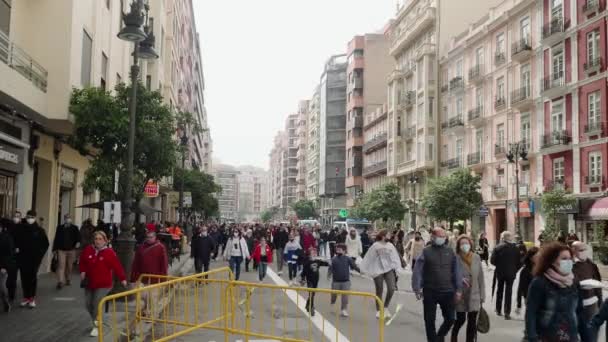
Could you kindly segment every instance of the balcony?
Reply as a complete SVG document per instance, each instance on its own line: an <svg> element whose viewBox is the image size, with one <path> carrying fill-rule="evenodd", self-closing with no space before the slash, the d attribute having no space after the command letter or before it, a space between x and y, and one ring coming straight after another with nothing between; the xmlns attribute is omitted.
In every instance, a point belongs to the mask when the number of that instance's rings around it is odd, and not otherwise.
<svg viewBox="0 0 608 342"><path fill-rule="evenodd" d="M441 93L446 93L449 89L449 85L447 84L445 84L441 86Z"/></svg>
<svg viewBox="0 0 608 342"><path fill-rule="evenodd" d="M482 82L484 78L483 73L484 69L482 64L478 64L469 69L469 75L468 73L469 82L476 83Z"/></svg>
<svg viewBox="0 0 608 342"><path fill-rule="evenodd" d="M565 190L567 189L567 185L564 178L558 178L554 179L549 179L544 181L544 186L546 191L557 190Z"/></svg>
<svg viewBox="0 0 608 342"><path fill-rule="evenodd" d="M381 161L368 166L363 168L363 177L368 178L373 176L386 174L387 170L387 161Z"/></svg>
<svg viewBox="0 0 608 342"><path fill-rule="evenodd" d="M476 151L478 152L471 153L467 155L467 165L470 166L480 164L482 161L482 152L480 151Z"/></svg>
<svg viewBox="0 0 608 342"><path fill-rule="evenodd" d="M500 144L495 144L494 151L494 153L496 157L503 156L506 154L506 148L504 145Z"/></svg>
<svg viewBox="0 0 608 342"><path fill-rule="evenodd" d="M7 35L2 31L0 29L0 60L32 83L36 87L43 92L46 92L47 88L48 72L22 49L11 41Z"/></svg>
<svg viewBox="0 0 608 342"><path fill-rule="evenodd" d="M493 194L497 197L501 197L506 196L507 192L507 191L506 187L501 184L494 184L496 185L492 185L492 190Z"/></svg>
<svg viewBox="0 0 608 342"><path fill-rule="evenodd" d="M598 13L600 8L599 4L599 0L587 0L585 4L583 6L582 11L585 16L588 16L595 13Z"/></svg>
<svg viewBox="0 0 608 342"><path fill-rule="evenodd" d="M605 184L604 177L600 175L593 175L591 176L585 176L584 179L584 184L590 187L601 187Z"/></svg>
<svg viewBox="0 0 608 342"><path fill-rule="evenodd" d="M405 128L403 132L403 138L408 141L414 139L416 136L416 128L415 126L411 126L406 128Z"/></svg>
<svg viewBox="0 0 608 342"><path fill-rule="evenodd" d="M505 53L501 51L497 51L494 56L494 58L495 66L499 66L505 63L506 61L506 57Z"/></svg>
<svg viewBox="0 0 608 342"><path fill-rule="evenodd" d="M506 99L503 97L498 97L495 99L494 106L496 110L501 110L505 108L506 108Z"/></svg>
<svg viewBox="0 0 608 342"><path fill-rule="evenodd" d="M416 100L416 96L414 91L406 91L404 94L403 102L402 102L405 109L408 109L412 108Z"/></svg>
<svg viewBox="0 0 608 342"><path fill-rule="evenodd" d="M531 95L531 87L528 85L512 91L511 96L511 106L517 109L521 112L526 110L530 108L534 105L534 101Z"/></svg>
<svg viewBox="0 0 608 342"><path fill-rule="evenodd" d="M597 121L595 122L589 123L584 126L584 134L587 136L602 136L604 132L606 124L605 122L601 122Z"/></svg>
<svg viewBox="0 0 608 342"><path fill-rule="evenodd" d="M544 134L541 138L541 149L546 150L551 150L542 152L549 153L553 153L560 152L568 148L571 142L571 138L566 130L562 130L560 131L554 131L548 134Z"/></svg>
<svg viewBox="0 0 608 342"><path fill-rule="evenodd" d="M450 80L449 90L452 92L456 92L463 91L464 89L464 82L463 77L459 76L455 77Z"/></svg>
<svg viewBox="0 0 608 342"><path fill-rule="evenodd" d="M408 20L407 27L402 28L398 27L390 34L394 36L389 52L393 56L397 55L400 50L414 42L418 35L432 25L436 18L436 9L433 7L426 7L426 9L422 10L418 16L412 21Z"/></svg>
<svg viewBox="0 0 608 342"><path fill-rule="evenodd" d="M353 89L362 89L363 87L363 77L359 76L360 77L354 77L353 84Z"/></svg>
<svg viewBox="0 0 608 342"><path fill-rule="evenodd" d="M357 116L356 116L350 120L349 119L349 124L353 126L351 127L354 129L362 129L363 127L363 116L361 115Z"/></svg>
<svg viewBox="0 0 608 342"><path fill-rule="evenodd" d="M464 124L463 115L461 114L457 114L457 115L449 119L448 124L448 128L451 130L459 130L464 129Z"/></svg>
<svg viewBox="0 0 608 342"><path fill-rule="evenodd" d="M387 138L388 136L386 132L385 132L376 136L370 140L364 143L363 148L363 152L365 153L369 153L377 150L381 148L386 146L387 142Z"/></svg>
<svg viewBox="0 0 608 342"><path fill-rule="evenodd" d="M457 158L452 158L447 160L447 161L442 162L442 166L444 163L446 168L447 167L449 169L454 169L462 167L462 161L460 157L455 157Z"/></svg>
<svg viewBox="0 0 608 342"><path fill-rule="evenodd" d="M589 76L595 73L600 72L602 63L602 58L600 57L596 57L584 63L584 70L588 77Z"/></svg>
<svg viewBox="0 0 608 342"><path fill-rule="evenodd" d="M568 28L570 23L569 19L565 20L562 18L554 18L548 23L543 26L543 43L547 45L547 46L551 46L561 40L565 37L565 33Z"/></svg>
<svg viewBox="0 0 608 342"><path fill-rule="evenodd" d="M468 115L468 123L474 126L478 126L478 125L483 123L484 119L483 106L479 106L469 110Z"/></svg>
<svg viewBox="0 0 608 342"><path fill-rule="evenodd" d="M512 44L512 50L511 48L512 56L511 54L512 59L518 62L522 62L527 60L533 55L531 40L530 36L526 36Z"/></svg>
<svg viewBox="0 0 608 342"><path fill-rule="evenodd" d="M543 94L548 97L555 97L563 94L566 89L566 80L564 72L561 72L550 75L549 77L545 77L542 81L542 86Z"/></svg>

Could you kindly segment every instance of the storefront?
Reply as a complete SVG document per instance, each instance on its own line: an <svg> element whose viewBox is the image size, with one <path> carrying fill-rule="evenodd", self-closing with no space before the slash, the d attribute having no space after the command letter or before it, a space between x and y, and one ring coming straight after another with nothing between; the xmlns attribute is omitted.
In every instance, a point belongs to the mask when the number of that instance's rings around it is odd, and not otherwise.
<svg viewBox="0 0 608 342"><path fill-rule="evenodd" d="M17 208L17 202L18 194L20 190L18 184L18 176L23 173L25 154L25 148L10 144L3 140L0 140L0 217L11 217L14 212Z"/></svg>
<svg viewBox="0 0 608 342"><path fill-rule="evenodd" d="M608 238L608 197L601 197L603 198L591 199L585 199L581 200L581 214L578 216L576 224L577 228L577 233L582 240L586 242L596 242L595 229L598 228L603 229L604 236Z"/></svg>

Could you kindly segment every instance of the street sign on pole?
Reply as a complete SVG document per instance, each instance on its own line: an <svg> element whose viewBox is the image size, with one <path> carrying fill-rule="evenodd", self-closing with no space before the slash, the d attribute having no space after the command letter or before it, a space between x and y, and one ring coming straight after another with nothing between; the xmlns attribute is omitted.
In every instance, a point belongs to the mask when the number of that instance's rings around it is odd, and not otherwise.
<svg viewBox="0 0 608 342"><path fill-rule="evenodd" d="M114 175L114 194L118 194L119 188L119 171L117 170L115 170Z"/></svg>
<svg viewBox="0 0 608 342"><path fill-rule="evenodd" d="M479 208L478 215L480 217L487 217L489 214L489 209L487 207L483 206Z"/></svg>
<svg viewBox="0 0 608 342"><path fill-rule="evenodd" d="M104 202L104 210L103 221L106 223L117 223L117 224L121 223L121 203L116 201L113 201L109 202Z"/></svg>
<svg viewBox="0 0 608 342"><path fill-rule="evenodd" d="M192 206L192 197L191 192L184 192L184 206Z"/></svg>

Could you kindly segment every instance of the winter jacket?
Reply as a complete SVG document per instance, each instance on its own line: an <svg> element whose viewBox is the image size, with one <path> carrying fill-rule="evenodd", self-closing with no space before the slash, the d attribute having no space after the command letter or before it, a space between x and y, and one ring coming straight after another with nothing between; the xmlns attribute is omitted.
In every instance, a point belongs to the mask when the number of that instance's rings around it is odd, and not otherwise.
<svg viewBox="0 0 608 342"><path fill-rule="evenodd" d="M309 283L317 285L319 280L319 270L321 266L329 266L329 262L319 259L314 259L308 256L303 262L302 278Z"/></svg>
<svg viewBox="0 0 608 342"><path fill-rule="evenodd" d="M330 267L329 265L328 275L332 277L334 282L345 282L350 281L350 271L351 269L355 270L360 273L361 271L355 263L351 257L344 255L335 255L331 260Z"/></svg>
<svg viewBox="0 0 608 342"><path fill-rule="evenodd" d="M210 236L204 236L198 235L193 238L191 246L191 257L205 261L209 261L211 256L215 249L217 244L215 240Z"/></svg>
<svg viewBox="0 0 608 342"><path fill-rule="evenodd" d="M424 249L422 253L416 261L411 280L413 292L419 292L422 290L431 290L441 292L454 292L462 290L462 269L453 250L446 245L438 246L432 244Z"/></svg>
<svg viewBox="0 0 608 342"><path fill-rule="evenodd" d="M307 254L311 247L316 249L317 245L316 240L311 232L303 232L301 235L300 243L301 243L303 249Z"/></svg>
<svg viewBox="0 0 608 342"><path fill-rule="evenodd" d="M463 278L467 280L469 286L463 286L462 293L462 300L456 303L455 308L456 312L470 312L479 311L482 302L485 301L485 281L481 263L481 259L478 254L472 253L472 260L470 269L459 255L458 259L461 266Z"/></svg>
<svg viewBox="0 0 608 342"><path fill-rule="evenodd" d="M262 253L261 244L258 244L255 248L252 255L252 259L256 261L258 263L262 262ZM266 253L266 261L264 262L271 263L272 263L272 257L273 255L271 247L267 243L265 247Z"/></svg>
<svg viewBox="0 0 608 342"><path fill-rule="evenodd" d="M113 249L107 247L98 251L93 245L87 245L83 250L80 257L79 268L81 273L86 273L87 289L113 288L113 277L114 275L122 281L126 280L125 272Z"/></svg>
<svg viewBox="0 0 608 342"><path fill-rule="evenodd" d="M248 250L251 252L254 250L255 244L254 246L255 241L253 237L244 237L245 240L247 245Z"/></svg>
<svg viewBox="0 0 608 342"><path fill-rule="evenodd" d="M346 247L346 255L347 255L354 258L359 257L361 256L363 252L362 243L359 235L357 234L356 234L354 239L349 235L347 236L345 241Z"/></svg>
<svg viewBox="0 0 608 342"><path fill-rule="evenodd" d="M77 226L72 224L63 224L57 226L57 228L53 242L53 246L52 251L62 250L63 251L67 251L74 250L81 239L79 230Z"/></svg>
<svg viewBox="0 0 608 342"><path fill-rule="evenodd" d="M560 327L566 327L567 332L569 339L566 341L573 342L578 341L578 325L577 314L582 304L578 294L578 287L577 283L567 288L560 288L544 276L537 276L532 280L528 293L525 317L525 325L529 342L546 341L556 341L560 340L557 335Z"/></svg>
<svg viewBox="0 0 608 342"><path fill-rule="evenodd" d="M41 262L49 247L49 241L45 231L36 222L32 224L22 223L16 227L15 236L15 245L18 249L17 260L19 264L40 265Z"/></svg>
<svg viewBox="0 0 608 342"><path fill-rule="evenodd" d="M237 238L231 237L227 242L224 252L224 257L228 259L233 255L233 250L238 249L243 259L249 259L250 255L248 247L245 239L241 237L238 241Z"/></svg>
<svg viewBox="0 0 608 342"><path fill-rule="evenodd" d="M516 244L513 243L501 242L493 251L490 262L496 266L496 275L497 279L515 279L517 273L521 266L521 258L520 251Z"/></svg>
<svg viewBox="0 0 608 342"><path fill-rule="evenodd" d="M423 239L418 240L417 242L414 238L409 240L405 247L405 252L407 256L408 260L410 264L413 264L413 261L417 259L422 253L425 247L425 243Z"/></svg>
<svg viewBox="0 0 608 342"><path fill-rule="evenodd" d="M286 245L284 249L284 260L288 263L294 263L294 264L298 262L298 251L302 249L301 248L300 244L298 243L294 240L295 241L289 241Z"/></svg>
<svg viewBox="0 0 608 342"><path fill-rule="evenodd" d="M279 229L275 234L273 239L273 243L277 249L284 249L286 244L287 244L289 236L288 232L282 229Z"/></svg>
<svg viewBox="0 0 608 342"><path fill-rule="evenodd" d="M16 268L15 247L14 243L13 238L10 233L6 230L0 230L0 269L12 270Z"/></svg>
<svg viewBox="0 0 608 342"><path fill-rule="evenodd" d="M584 280L591 279L601 281L601 276L598 269L597 265L590 260L581 261L577 260L574 264L573 269L573 273L576 279L579 283ZM582 300L593 300L593 297L597 297L597 302L600 303L602 302L602 291L601 287L596 289L589 289L581 290L580 295Z"/></svg>
<svg viewBox="0 0 608 342"><path fill-rule="evenodd" d="M138 247L133 261L131 273L131 282L136 282L142 274L167 275L168 273L168 258L165 246L161 242L157 241L153 243L146 242ZM145 284L162 282L157 278L150 279L144 279Z"/></svg>

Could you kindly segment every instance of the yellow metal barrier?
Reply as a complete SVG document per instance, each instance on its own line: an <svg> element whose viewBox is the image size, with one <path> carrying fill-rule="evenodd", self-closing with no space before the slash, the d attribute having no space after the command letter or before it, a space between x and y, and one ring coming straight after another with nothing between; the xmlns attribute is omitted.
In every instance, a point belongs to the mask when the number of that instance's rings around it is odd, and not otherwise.
<svg viewBox="0 0 608 342"><path fill-rule="evenodd" d="M187 334L193 334L201 340L222 340L228 342L232 336L239 336L247 342L252 337L287 342L347 341L354 342L363 341L384 342L383 302L375 294L363 292L334 290L318 288L295 287L234 281L230 269L226 267L181 278L145 275L141 279L145 282L160 282L106 297L100 302L98 315L99 341L169 341ZM340 317L340 303L345 295L349 300L348 311L349 317ZM315 309L323 312L325 316L311 314L309 297L313 299ZM102 308L109 304L110 312L104 315ZM376 304L380 311L380 319L375 318Z"/></svg>

